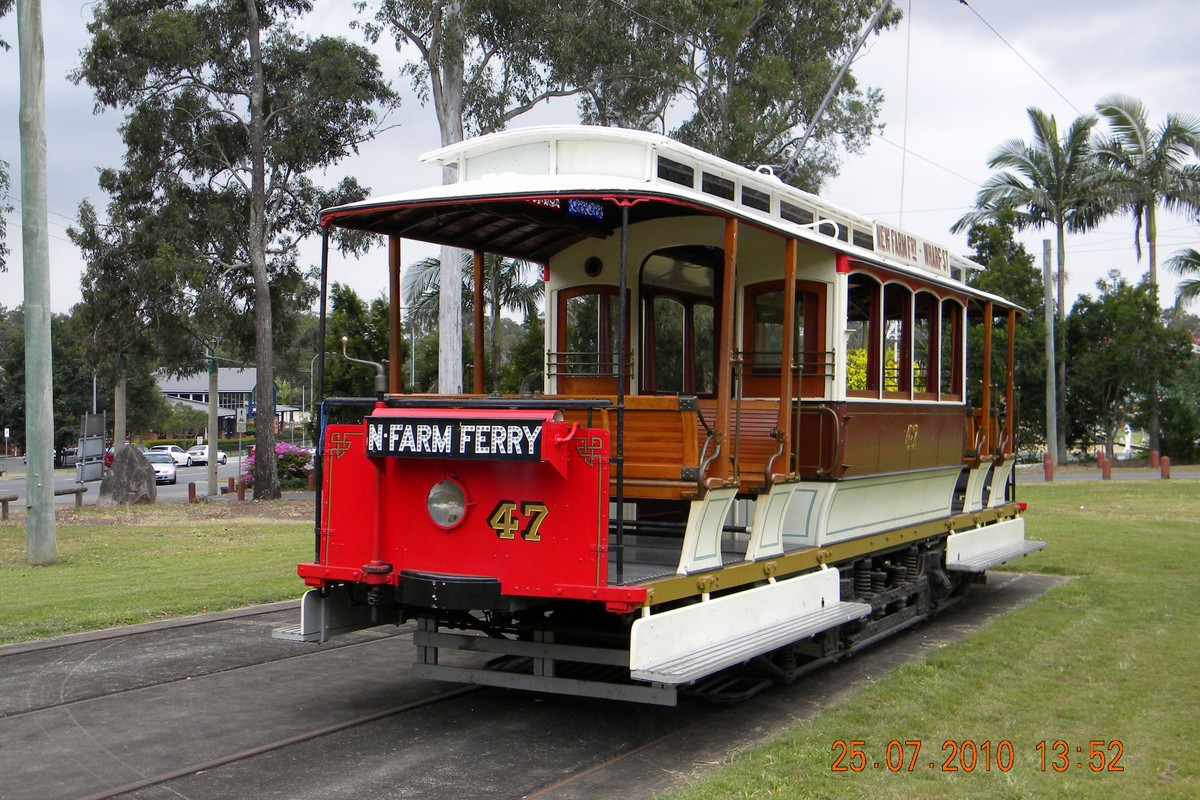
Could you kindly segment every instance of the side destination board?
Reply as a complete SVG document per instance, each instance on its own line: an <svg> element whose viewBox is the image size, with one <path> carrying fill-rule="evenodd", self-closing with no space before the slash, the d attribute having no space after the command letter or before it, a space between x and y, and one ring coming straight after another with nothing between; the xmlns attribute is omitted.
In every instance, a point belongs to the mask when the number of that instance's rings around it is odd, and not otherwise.
<svg viewBox="0 0 1200 800"><path fill-rule="evenodd" d="M541 437L544 419L490 418L449 419L445 417L389 417L366 417L366 456L371 457L462 459L513 461L542 461L542 444Z"/></svg>

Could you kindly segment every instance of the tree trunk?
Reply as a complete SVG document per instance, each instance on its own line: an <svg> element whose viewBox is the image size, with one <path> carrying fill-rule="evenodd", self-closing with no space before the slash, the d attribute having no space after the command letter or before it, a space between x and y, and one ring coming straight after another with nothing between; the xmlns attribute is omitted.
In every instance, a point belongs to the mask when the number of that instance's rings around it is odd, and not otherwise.
<svg viewBox="0 0 1200 800"><path fill-rule="evenodd" d="M24 315L26 478L26 527L28 563L41 567L56 561L56 533L53 462L54 435L49 252L47 218L44 43L40 0L17 0L17 14L20 88L19 119L21 172Z"/></svg>
<svg viewBox="0 0 1200 800"><path fill-rule="evenodd" d="M461 45L461 3L456 0L446 4L441 21L430 47L430 74L431 88L443 147L463 141L463 121L465 63ZM439 392L443 394L460 394L463 387L462 335L461 251L444 245L441 250L439 309L439 365L438 376ZM443 185L458 182L457 169L443 168Z"/></svg>
<svg viewBox="0 0 1200 800"><path fill-rule="evenodd" d="M127 439L127 374L124 356L118 354L113 390L113 421L114 429L113 440L114 454L123 447Z"/></svg>
<svg viewBox="0 0 1200 800"><path fill-rule="evenodd" d="M273 325L270 282L266 261L265 121L263 108L264 82L261 48L261 29L255 0L246 0L248 19L247 37L249 45L252 77L250 103L250 123L251 179L248 253L252 275L256 337L255 438L256 454L253 479L255 500L275 499L281 496L276 467L275 448L275 414L273 384Z"/></svg>
<svg viewBox="0 0 1200 800"><path fill-rule="evenodd" d="M1151 384L1148 398L1148 417L1147 424L1149 436L1149 443L1151 451L1161 452L1161 424L1159 410L1159 389L1157 377L1157 365L1155 365L1155 374ZM1157 286L1156 223L1155 205L1147 203L1146 212L1146 234L1148 247L1149 271L1149 280L1155 291L1155 303L1158 307Z"/></svg>

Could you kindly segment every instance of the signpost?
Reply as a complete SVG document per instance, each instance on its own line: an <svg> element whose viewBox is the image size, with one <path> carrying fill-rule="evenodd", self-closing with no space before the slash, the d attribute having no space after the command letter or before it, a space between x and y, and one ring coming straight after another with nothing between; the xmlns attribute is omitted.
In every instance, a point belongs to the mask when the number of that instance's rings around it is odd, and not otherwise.
<svg viewBox="0 0 1200 800"><path fill-rule="evenodd" d="M238 458L238 472L239 480L242 473L242 457L243 443L242 445L243 436L247 430L247 411L245 407L237 408L236 427L239 439Z"/></svg>

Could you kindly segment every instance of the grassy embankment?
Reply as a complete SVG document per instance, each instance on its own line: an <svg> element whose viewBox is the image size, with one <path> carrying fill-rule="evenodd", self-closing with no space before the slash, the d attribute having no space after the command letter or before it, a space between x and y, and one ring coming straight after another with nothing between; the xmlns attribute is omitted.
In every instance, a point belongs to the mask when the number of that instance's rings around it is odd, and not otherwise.
<svg viewBox="0 0 1200 800"><path fill-rule="evenodd" d="M1030 537L1047 540L1047 549L1011 565L1016 570L1079 576L973 635L903 667L842 703L790 729L774 743L739 754L672 800L743 798L1200 798L1200 765L1196 761L1200 692L1200 482L1194 481L1078 482L1022 487ZM1092 773L1087 761L1092 740L1100 741L1106 769ZM974 771L965 771L960 747L968 739L978 746ZM957 772L943 771L947 740L958 744ZM1070 747L1066 771L1055 772L1057 739ZM1011 743L1013 759L1006 772L997 765L1003 739ZM887 747L894 740L892 766L904 761L898 772L889 770ZM1119 772L1108 769L1118 747L1120 742ZM985 769L983 742L990 742L990 769ZM845 772L831 769L840 751ZM920 755L909 772L916 745L920 741ZM1036 745L1045 741L1045 766ZM864 755L853 759L852 739Z"/></svg>
<svg viewBox="0 0 1200 800"><path fill-rule="evenodd" d="M23 515L0 525L0 644L222 610L298 597L304 588L295 571L296 563L313 558L311 503L281 501L277 503L234 506L228 503L168 504L121 509L86 507L79 512L59 509L56 530L57 564L37 568L26 565L26 536Z"/></svg>

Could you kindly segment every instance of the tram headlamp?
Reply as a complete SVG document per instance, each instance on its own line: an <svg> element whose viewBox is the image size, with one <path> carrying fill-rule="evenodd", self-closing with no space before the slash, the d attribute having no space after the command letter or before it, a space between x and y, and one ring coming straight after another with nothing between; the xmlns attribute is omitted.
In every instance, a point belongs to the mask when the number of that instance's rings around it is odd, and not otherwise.
<svg viewBox="0 0 1200 800"><path fill-rule="evenodd" d="M440 527L446 529L454 528L461 523L465 516L466 504L465 494L461 485L455 480L448 478L434 484L428 492L426 505L428 514L433 522Z"/></svg>

